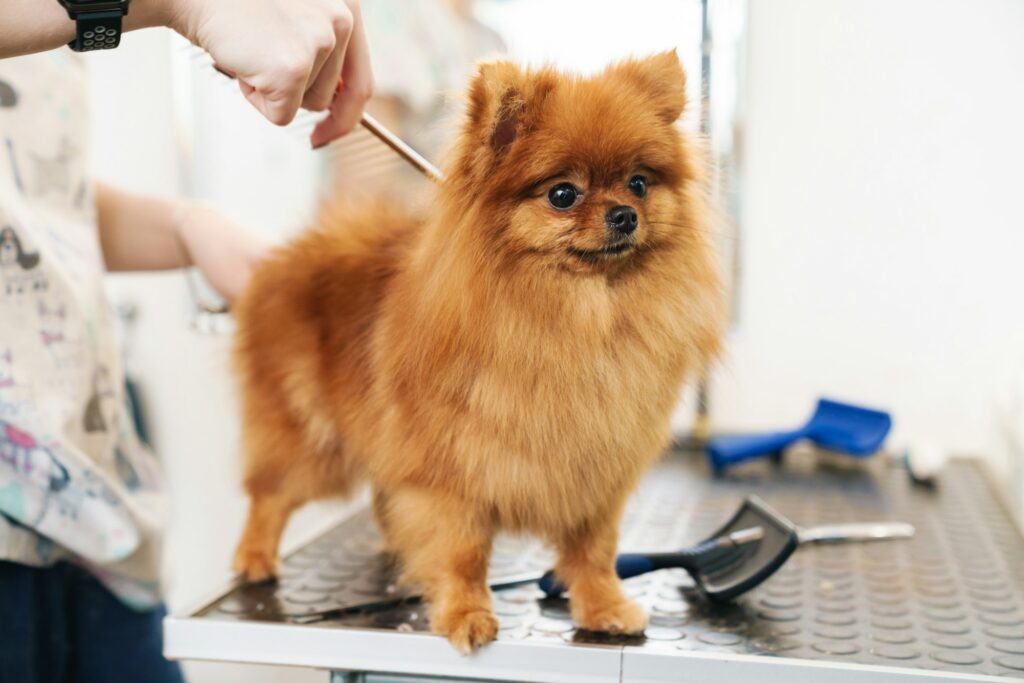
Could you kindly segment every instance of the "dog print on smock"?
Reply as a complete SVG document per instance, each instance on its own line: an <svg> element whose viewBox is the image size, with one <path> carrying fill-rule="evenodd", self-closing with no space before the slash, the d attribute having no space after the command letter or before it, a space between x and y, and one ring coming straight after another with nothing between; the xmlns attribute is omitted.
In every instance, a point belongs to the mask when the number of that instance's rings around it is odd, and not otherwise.
<svg viewBox="0 0 1024 683"><path fill-rule="evenodd" d="M104 270L91 183L86 173L87 124L83 66L78 57L67 51L0 60L0 559L42 566L64 558L86 566L129 604L143 606L155 603L162 504L158 467L152 454L139 442L126 409L123 375L111 313L102 284Z"/></svg>
<svg viewBox="0 0 1024 683"><path fill-rule="evenodd" d="M30 252L24 249L18 236L11 226L3 226L0 230L0 280L5 295L19 294L27 290L41 291L46 289L46 282L45 275L42 270L37 268L40 260L38 252Z"/></svg>

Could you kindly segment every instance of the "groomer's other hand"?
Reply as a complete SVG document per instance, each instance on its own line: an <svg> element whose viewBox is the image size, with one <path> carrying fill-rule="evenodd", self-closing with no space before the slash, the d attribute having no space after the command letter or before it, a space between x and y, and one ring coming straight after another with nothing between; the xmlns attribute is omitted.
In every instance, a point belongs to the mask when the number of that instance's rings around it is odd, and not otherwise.
<svg viewBox="0 0 1024 683"><path fill-rule="evenodd" d="M265 240L240 227L212 208L201 205L186 206L176 229L192 264L197 266L209 283L229 302L234 301L245 289L257 265L268 253L270 246Z"/></svg>
<svg viewBox="0 0 1024 683"><path fill-rule="evenodd" d="M310 142L316 147L340 137L355 127L373 90L373 79L366 39L358 0L168 0L173 3L167 24L209 53L220 69L239 80L242 92L252 105L274 124L284 125L292 121L300 107L315 111L329 110L329 116L314 129Z"/></svg>

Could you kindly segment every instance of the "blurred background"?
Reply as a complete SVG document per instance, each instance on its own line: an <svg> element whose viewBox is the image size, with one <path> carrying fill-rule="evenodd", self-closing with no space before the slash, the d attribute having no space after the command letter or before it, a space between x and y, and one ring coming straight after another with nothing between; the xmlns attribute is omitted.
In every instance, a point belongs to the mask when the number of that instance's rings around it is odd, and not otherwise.
<svg viewBox="0 0 1024 683"><path fill-rule="evenodd" d="M371 111L432 158L438 158L458 116L461 90L476 61L503 54L518 61L592 71L619 57L677 48L687 69L691 103L684 126L709 134L721 172L715 183L728 220L719 228L733 306L728 352L708 383L710 424L716 433L780 428L802 423L819 395L830 396L892 411L896 427L889 444L940 459L963 454L986 459L1020 518L1024 488L1024 207L1021 201L1024 105L1024 4L1016 0L749 0L636 0L628 3L579 0L363 0L378 86ZM308 225L323 195L388 193L397 200L419 201L425 183L361 132L314 154L305 139L315 119L306 115L287 128L275 128L258 116L202 55L164 30L131 34L115 54L90 54L95 176L133 190L208 199L241 224L279 241ZM125 328L128 367L139 387L152 439L167 468L173 514L167 556L171 610L184 610L223 588L246 506L239 487L238 424L229 371L229 334L197 330L193 304L182 273L110 277L113 300L132 318ZM186 667L192 681L322 680L322 675L190 662ZM287 544L323 528L345 512L342 505L321 505L303 511L289 528ZM696 402L691 388L681 402L675 425L681 435L693 427ZM702 69L709 94L702 108Z"/></svg>

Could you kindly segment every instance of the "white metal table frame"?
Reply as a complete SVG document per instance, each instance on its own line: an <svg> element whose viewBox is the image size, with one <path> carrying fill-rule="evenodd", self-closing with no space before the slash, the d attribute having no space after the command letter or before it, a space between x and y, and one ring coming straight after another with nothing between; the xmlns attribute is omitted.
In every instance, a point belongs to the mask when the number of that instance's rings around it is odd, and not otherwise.
<svg viewBox="0 0 1024 683"><path fill-rule="evenodd" d="M166 657L306 667L330 670L335 683L393 680L517 681L536 683L720 683L743 681L766 683L910 683L921 681L1006 681L1003 677L776 657L707 652L653 651L648 647L592 645L522 641L496 641L467 657L460 654L443 638L424 633L403 633L381 630L306 625L300 628L285 624L207 620L171 617L165 620L165 653Z"/></svg>

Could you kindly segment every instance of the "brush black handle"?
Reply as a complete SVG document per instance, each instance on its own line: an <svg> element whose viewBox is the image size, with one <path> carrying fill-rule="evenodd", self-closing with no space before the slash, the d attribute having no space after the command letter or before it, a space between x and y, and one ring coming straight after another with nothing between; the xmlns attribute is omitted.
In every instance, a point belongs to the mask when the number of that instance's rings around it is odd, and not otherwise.
<svg viewBox="0 0 1024 683"><path fill-rule="evenodd" d="M651 556L643 554L621 554L616 559L616 572L620 579L629 578L653 571L657 568ZM557 597L565 591L565 586L555 578L554 570L549 570L538 582L539 588L549 597Z"/></svg>
<svg viewBox="0 0 1024 683"><path fill-rule="evenodd" d="M716 538L676 552L664 553L644 553L620 554L616 559L615 569L619 579L627 579L660 569L671 568L680 568L690 571L694 568L696 559L720 547L720 541ZM549 597L556 597L562 594L566 588L555 576L553 570L548 570L538 582L539 588Z"/></svg>

